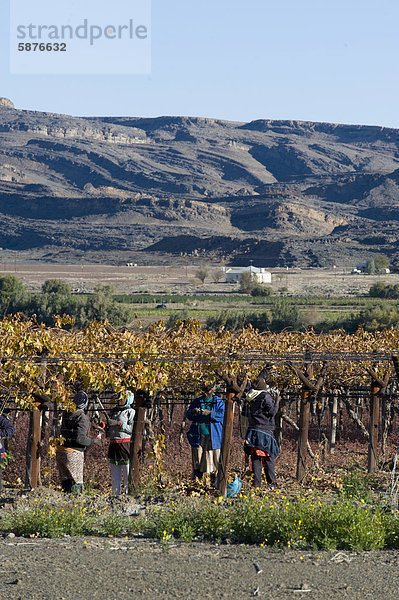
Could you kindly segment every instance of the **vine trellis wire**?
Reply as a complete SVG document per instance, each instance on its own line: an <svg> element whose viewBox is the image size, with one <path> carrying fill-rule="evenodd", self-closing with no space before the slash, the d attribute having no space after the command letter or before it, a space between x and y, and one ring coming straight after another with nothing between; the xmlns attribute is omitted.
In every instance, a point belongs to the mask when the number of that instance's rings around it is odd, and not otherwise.
<svg viewBox="0 0 399 600"><path fill-rule="evenodd" d="M129 353L87 353L65 354L61 353L55 356L20 356L14 355L0 357L1 364L11 361L56 364L60 362L112 362L119 360L126 362L152 362L156 363L173 362L208 362L223 361L241 363L275 363L288 362L293 363L326 362L364 362L368 361L375 362L388 362L392 360L393 356L392 352L320 352L307 351L300 353L275 353L251 352L220 354L195 354Z"/></svg>

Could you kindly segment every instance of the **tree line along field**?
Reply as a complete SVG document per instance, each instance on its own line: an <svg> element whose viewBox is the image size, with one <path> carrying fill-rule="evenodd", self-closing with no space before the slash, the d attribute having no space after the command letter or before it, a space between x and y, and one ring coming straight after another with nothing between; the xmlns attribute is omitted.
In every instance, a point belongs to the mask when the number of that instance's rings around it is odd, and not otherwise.
<svg viewBox="0 0 399 600"><path fill-rule="evenodd" d="M277 331L287 328L291 330L303 330L312 326L317 332L326 332L341 328L353 333L360 326L371 330L398 325L399 319L398 305L399 284L386 284L382 281L376 282L369 288L367 295L351 297L297 296L288 295L285 291L273 292L272 288L264 286L254 286L249 294L244 285L242 293L194 294L155 294L145 293L117 294L113 284L97 283L92 293L73 293L69 284L59 279L51 279L44 281L39 292L30 292L25 284L15 275L8 274L0 276L0 308L3 314L22 313L29 317L33 315L39 321L51 326L53 314L69 314L78 328L94 319L101 320L106 319L115 326L127 325L136 329L145 328L163 318L169 326L181 319L194 318L199 320L203 326L216 330L220 327L237 330L249 324L262 331Z"/></svg>

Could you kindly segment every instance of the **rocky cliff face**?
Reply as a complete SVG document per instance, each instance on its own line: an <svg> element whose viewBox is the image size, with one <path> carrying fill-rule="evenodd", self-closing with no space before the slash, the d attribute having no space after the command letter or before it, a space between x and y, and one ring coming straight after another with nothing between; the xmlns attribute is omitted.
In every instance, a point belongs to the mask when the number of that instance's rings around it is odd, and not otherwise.
<svg viewBox="0 0 399 600"><path fill-rule="evenodd" d="M3 108L14 108L14 105L12 101L7 98L3 97L0 97L0 107Z"/></svg>
<svg viewBox="0 0 399 600"><path fill-rule="evenodd" d="M393 129L290 121L259 120L247 124L187 117L131 118L81 118L55 114L16 110L10 100L0 97L0 247L12 249L35 249L36 254L51 257L68 248L68 261L79 250L91 251L94 258L118 260L118 252L136 251L153 261L160 253L209 256L235 261L253 259L266 265L289 264L326 265L344 255L359 261L376 252L388 253L394 262L399 262L399 131Z"/></svg>

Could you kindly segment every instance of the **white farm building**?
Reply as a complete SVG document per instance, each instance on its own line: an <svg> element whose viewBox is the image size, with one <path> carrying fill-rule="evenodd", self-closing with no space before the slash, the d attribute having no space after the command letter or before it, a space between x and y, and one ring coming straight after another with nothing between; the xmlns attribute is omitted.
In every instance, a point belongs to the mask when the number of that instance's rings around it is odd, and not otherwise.
<svg viewBox="0 0 399 600"><path fill-rule="evenodd" d="M246 272L250 272L256 279L258 283L271 283L271 273L264 268L260 268L252 266L246 267L229 267L225 269L226 278L226 282L231 283L235 283L239 281L242 274Z"/></svg>

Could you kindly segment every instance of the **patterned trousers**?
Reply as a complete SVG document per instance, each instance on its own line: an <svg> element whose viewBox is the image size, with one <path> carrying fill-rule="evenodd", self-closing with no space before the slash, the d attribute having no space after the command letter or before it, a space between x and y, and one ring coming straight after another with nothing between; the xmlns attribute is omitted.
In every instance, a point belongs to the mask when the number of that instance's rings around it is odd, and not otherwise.
<svg viewBox="0 0 399 600"><path fill-rule="evenodd" d="M56 456L57 467L60 475L61 481L72 480L74 484L83 484L84 453L79 451L67 452L57 451Z"/></svg>

